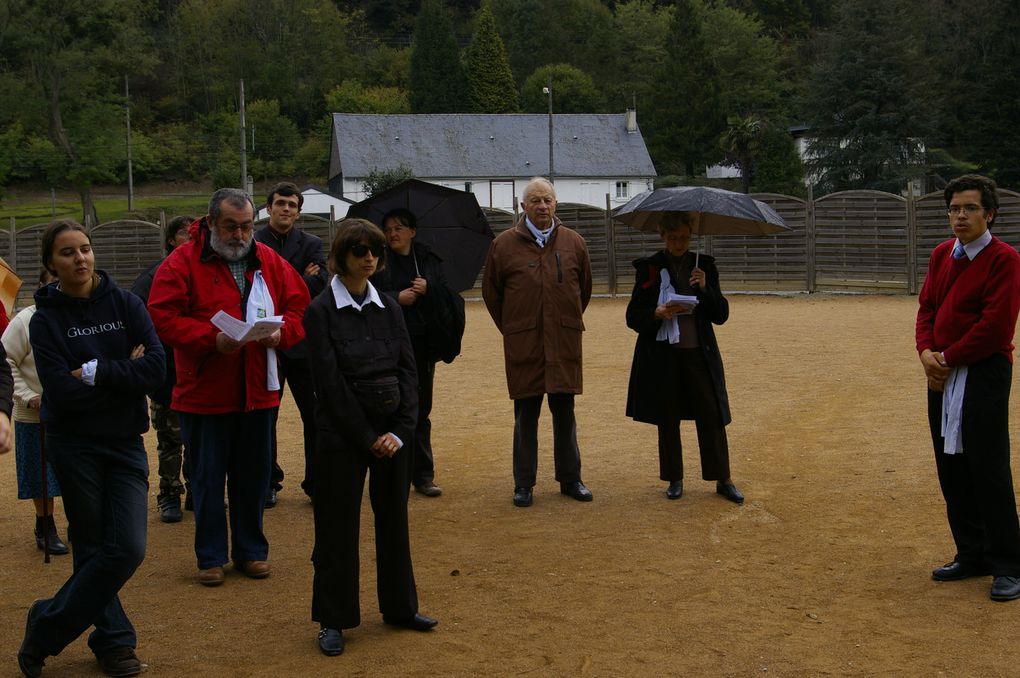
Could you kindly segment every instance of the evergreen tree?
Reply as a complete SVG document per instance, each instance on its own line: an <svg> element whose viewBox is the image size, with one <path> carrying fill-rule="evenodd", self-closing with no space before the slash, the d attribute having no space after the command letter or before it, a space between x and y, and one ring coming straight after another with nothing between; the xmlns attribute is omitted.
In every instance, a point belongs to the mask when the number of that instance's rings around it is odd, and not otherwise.
<svg viewBox="0 0 1020 678"><path fill-rule="evenodd" d="M411 110L415 113L451 113L463 111L466 107L467 90L457 44L451 23L441 0L423 0L415 28L411 51L409 88Z"/></svg>
<svg viewBox="0 0 1020 678"><path fill-rule="evenodd" d="M675 6L667 46L666 58L657 71L657 91L646 104L648 122L643 128L650 153L660 174L673 174L685 172L689 178L722 155L716 140L726 125L719 101L719 78L703 35L702 24L704 8L700 0L678 0Z"/></svg>
<svg viewBox="0 0 1020 678"><path fill-rule="evenodd" d="M495 19L487 5L483 5L477 14L475 31L471 43L464 54L464 67L468 88L469 111L479 113L514 113L520 110L516 86L503 43L496 29Z"/></svg>
<svg viewBox="0 0 1020 678"><path fill-rule="evenodd" d="M900 191L908 179L923 174L924 146L933 128L930 92L925 92L925 67L902 24L903 0L849 0L840 8L832 31L824 36L820 57L811 72L805 103L810 125L810 167L822 191L862 188Z"/></svg>

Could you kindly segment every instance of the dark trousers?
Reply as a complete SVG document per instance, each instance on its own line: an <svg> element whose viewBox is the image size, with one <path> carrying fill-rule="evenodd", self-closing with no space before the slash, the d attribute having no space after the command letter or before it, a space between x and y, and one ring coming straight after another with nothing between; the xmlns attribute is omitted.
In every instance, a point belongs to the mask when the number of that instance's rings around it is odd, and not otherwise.
<svg viewBox="0 0 1020 678"><path fill-rule="evenodd" d="M969 366L962 413L963 453L953 455L945 454L941 428L942 394L928 390L928 414L938 476L946 504L948 521L957 549L956 559L969 567L986 569L995 575L1020 576L1020 536L1011 471L1008 423L1008 405L1013 367L1004 356L997 355Z"/></svg>
<svg viewBox="0 0 1020 678"><path fill-rule="evenodd" d="M300 415L302 424L304 451L304 477L300 485L307 496L312 497L314 487L313 474L316 437L315 411L316 403L313 378L308 358L289 358L277 351L280 366L281 399L284 387L288 383ZM272 468L269 488L281 490L284 473L278 462L277 449L277 423L279 410L275 409L272 425L272 440L271 444Z"/></svg>
<svg viewBox="0 0 1020 678"><path fill-rule="evenodd" d="M409 544L407 511L408 489L408 446L404 445L392 458L378 459L368 451L357 452L345 449L320 450L316 457L316 478L322 491L317 495L313 506L315 531L312 619L329 628L354 628L360 624L359 580L359 543L361 506L366 473L369 477L369 494L374 516L378 599L381 612L386 618L405 619L417 613L418 605Z"/></svg>
<svg viewBox="0 0 1020 678"><path fill-rule="evenodd" d="M270 436L275 407L240 413L205 415L180 412L179 417L183 438L191 454L191 480L195 519L195 550L199 569L221 566L228 562L227 513L224 508L224 487L226 483L232 544L230 555L235 562L267 560L268 556L268 542L263 532L264 502L270 467Z"/></svg>
<svg viewBox="0 0 1020 678"><path fill-rule="evenodd" d="M189 469L186 461L187 451L183 445L177 413L171 410L168 405L150 401L150 411L152 426L156 433L157 441L159 488L158 498L177 496L183 493L189 478ZM181 481L182 471L185 485Z"/></svg>
<svg viewBox="0 0 1020 678"><path fill-rule="evenodd" d="M553 420L554 458L555 479L561 483L581 482L581 464L576 435L576 423L574 413L574 393L548 394L549 407ZM516 487L533 487L536 482L538 459L538 446L537 431L543 395L514 400L515 425L513 439L513 472Z"/></svg>
<svg viewBox="0 0 1020 678"><path fill-rule="evenodd" d="M33 643L49 655L56 655L90 627L95 627L88 640L89 647L99 657L118 647L136 648L137 642L135 631L120 603L118 593L144 559L147 531L148 464L142 437L110 438L60 434L47 430L45 440L47 456L61 486L64 509L68 522L68 533L72 539L73 573L55 595L38 606L27 633Z"/></svg>
<svg viewBox="0 0 1020 678"><path fill-rule="evenodd" d="M412 453L408 455L410 464L410 478L413 485L419 486L432 482L434 478L434 462L431 441L431 422L429 417L433 406L433 392L435 368L436 363L430 358L430 353L415 347L415 354L418 382L418 417L412 449Z"/></svg>
<svg viewBox="0 0 1020 678"><path fill-rule="evenodd" d="M674 349L676 372L674 382L683 392L681 398L694 413L703 479L724 481L730 478L728 447L726 431L722 421L711 375L700 348L688 349ZM657 425L660 479L671 482L684 478L680 426L679 422Z"/></svg>

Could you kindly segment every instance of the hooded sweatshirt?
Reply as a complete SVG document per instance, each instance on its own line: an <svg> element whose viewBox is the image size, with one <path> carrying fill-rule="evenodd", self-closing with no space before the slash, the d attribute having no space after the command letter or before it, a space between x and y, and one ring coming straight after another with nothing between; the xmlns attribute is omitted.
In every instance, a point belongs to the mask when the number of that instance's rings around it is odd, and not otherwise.
<svg viewBox="0 0 1020 678"><path fill-rule="evenodd" d="M41 288L35 293L36 311L30 322L30 339L43 392L40 418L47 428L67 434L125 437L143 434L149 427L145 394L159 387L165 375L164 352L143 304L136 296L118 288L104 271L98 271L99 283L87 300L67 295L58 289L57 282ZM70 373L93 359L97 360L95 384L90 386ZM144 355L136 360L130 358L133 347L144 345Z"/></svg>

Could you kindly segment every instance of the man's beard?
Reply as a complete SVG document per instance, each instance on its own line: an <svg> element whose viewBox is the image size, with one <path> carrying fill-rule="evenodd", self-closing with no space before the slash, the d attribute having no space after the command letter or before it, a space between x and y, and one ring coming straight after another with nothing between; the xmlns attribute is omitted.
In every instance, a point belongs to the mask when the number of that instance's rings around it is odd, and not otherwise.
<svg viewBox="0 0 1020 678"><path fill-rule="evenodd" d="M221 240L218 234L210 231L210 245L213 250L226 261L233 262L239 261L247 256L254 242L254 238L250 238L245 242L236 240L232 238L227 241Z"/></svg>

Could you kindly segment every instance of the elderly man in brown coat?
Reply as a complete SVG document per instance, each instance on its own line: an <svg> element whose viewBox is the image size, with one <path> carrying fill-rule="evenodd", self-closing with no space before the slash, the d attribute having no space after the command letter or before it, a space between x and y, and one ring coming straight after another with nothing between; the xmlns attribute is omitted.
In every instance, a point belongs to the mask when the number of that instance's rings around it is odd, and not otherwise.
<svg viewBox="0 0 1020 678"><path fill-rule="evenodd" d="M531 506L537 471L537 426L544 394L548 394L553 421L555 475L562 493L580 501L592 501L592 494L581 481L581 468L574 413L574 395L582 392L582 315L591 297L592 281L589 255L584 239L555 217L556 199L553 185L545 178L534 178L523 191L524 218L495 239L488 254L483 282L483 299L497 327L503 335L506 376L510 398L514 401L515 422L513 442L514 504L519 507Z"/></svg>

